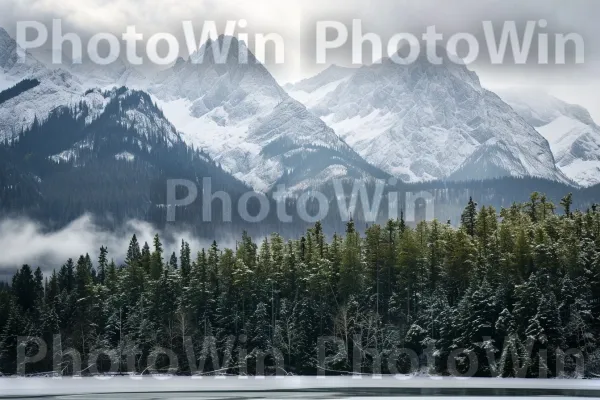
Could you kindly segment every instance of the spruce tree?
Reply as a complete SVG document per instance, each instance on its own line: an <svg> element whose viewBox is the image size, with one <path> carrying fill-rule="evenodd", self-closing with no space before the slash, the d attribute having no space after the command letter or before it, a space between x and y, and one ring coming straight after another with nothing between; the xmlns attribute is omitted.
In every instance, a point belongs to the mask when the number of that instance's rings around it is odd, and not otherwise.
<svg viewBox="0 0 600 400"><path fill-rule="evenodd" d="M100 254L98 260L98 279L101 284L105 284L106 275L106 271L108 267L108 250L105 246L101 246L100 250Z"/></svg>
<svg viewBox="0 0 600 400"><path fill-rule="evenodd" d="M477 216L477 204L473 200L471 196L468 203L468 204L463 212L461 216L461 222L462 226L466 229L467 234L471 236L475 236L475 231Z"/></svg>
<svg viewBox="0 0 600 400"><path fill-rule="evenodd" d="M135 233L130 240L129 246L125 260L125 264L128 266L132 266L135 263L140 262L141 258L141 253L139 244Z"/></svg>

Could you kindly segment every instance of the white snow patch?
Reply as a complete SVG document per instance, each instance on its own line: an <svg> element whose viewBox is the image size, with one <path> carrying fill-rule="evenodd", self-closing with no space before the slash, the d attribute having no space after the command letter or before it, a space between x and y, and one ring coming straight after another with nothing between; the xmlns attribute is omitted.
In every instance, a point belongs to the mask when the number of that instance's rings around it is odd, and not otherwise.
<svg viewBox="0 0 600 400"><path fill-rule="evenodd" d="M592 186L600 182L600 160L574 160L571 164L559 168L569 177L578 183L583 186Z"/></svg>
<svg viewBox="0 0 600 400"><path fill-rule="evenodd" d="M561 116L548 124L537 129L548 141L551 147L552 151L556 158L560 158L570 147L579 136L585 131L590 129L590 127L584 123L566 116Z"/></svg>
<svg viewBox="0 0 600 400"><path fill-rule="evenodd" d="M191 101L184 99L169 101L163 101L154 97L153 99L162 110L166 118L181 132L183 140L188 144L207 152L216 162L220 163L222 168L248 184L256 190L264 191L269 189L271 184L281 176L281 168L275 160L265 160L260 157L262 146L247 139L251 125L256 122L256 115L250 115L244 119L230 123L228 113L221 107L216 108L199 118L193 116L190 109Z"/></svg>
<svg viewBox="0 0 600 400"><path fill-rule="evenodd" d="M312 92L307 92L303 90L296 89L292 89L288 91L289 95L296 100L304 104L309 109L313 107L318 105L328 94L332 92L341 84L349 80L349 76L324 85Z"/></svg>
<svg viewBox="0 0 600 400"><path fill-rule="evenodd" d="M5 73L0 72L0 91L3 91L15 85L18 82L3 74Z"/></svg>
<svg viewBox="0 0 600 400"><path fill-rule="evenodd" d="M48 157L52 160L57 163L64 162L68 162L72 160L76 157L76 151L73 149L70 149L63 151L60 153Z"/></svg>
<svg viewBox="0 0 600 400"><path fill-rule="evenodd" d="M595 125L588 125L580 121L567 116L561 116L548 124L537 129L548 141L554 155L557 166L568 177L583 186L589 186L600 183L600 128Z"/></svg>
<svg viewBox="0 0 600 400"><path fill-rule="evenodd" d="M115 155L115 159L120 160L128 161L130 162L134 160L135 160L135 155L131 154L133 153L128 152L124 151L126 152L122 152Z"/></svg>

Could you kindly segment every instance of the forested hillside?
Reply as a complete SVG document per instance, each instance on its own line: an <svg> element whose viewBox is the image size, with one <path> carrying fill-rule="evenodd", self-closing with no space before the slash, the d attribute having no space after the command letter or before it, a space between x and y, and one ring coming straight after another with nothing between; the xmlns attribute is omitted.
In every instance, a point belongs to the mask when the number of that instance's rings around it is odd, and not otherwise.
<svg viewBox="0 0 600 400"><path fill-rule="evenodd" d="M39 85L40 81L36 79L24 79L15 85L1 92L0 93L0 104L1 104Z"/></svg>
<svg viewBox="0 0 600 400"><path fill-rule="evenodd" d="M216 242L208 249L192 249L183 241L180 254L165 254L158 235L149 246L132 238L123 265L117 265L110 259L123 257L103 247L97 262L86 255L57 267L48 277L30 265L19 268L10 286L0 290L0 371L8 375L17 372L17 336L39 336L48 344L48 355L41 361L27 365L26 373L53 371L67 373L79 370L72 352L62 357L54 335L60 334L62 350L75 349L81 356L83 373L109 370L113 359L113 371L167 371L188 374L202 370L234 374L261 374L256 362L266 357L266 373L304 374L360 372L405 373L417 370L438 374L458 373L482 376L552 377L561 374L596 376L600 371L600 349L597 340L600 330L600 210L595 207L582 211L574 210L571 194L555 205L536 192L528 202L499 210L469 202L464 210L459 229L437 221L420 223L413 229L400 220L388 222L385 226L371 225L362 236L350 221L344 234L326 240L320 223L307 231L299 240L285 241L276 233L258 244L245 233L234 249L223 249ZM171 370L164 349L171 350ZM411 366L411 350L419 355ZM29 345L26 350L34 354L37 346ZM585 363L585 370L575 368ZM325 358L319 357L320 346Z"/></svg>

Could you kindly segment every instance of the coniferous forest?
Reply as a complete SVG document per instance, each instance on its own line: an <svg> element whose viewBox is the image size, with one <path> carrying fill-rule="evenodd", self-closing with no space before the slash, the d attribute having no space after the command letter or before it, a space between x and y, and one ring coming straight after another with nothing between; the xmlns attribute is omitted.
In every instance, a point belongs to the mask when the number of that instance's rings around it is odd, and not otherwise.
<svg viewBox="0 0 600 400"><path fill-rule="evenodd" d="M233 249L222 248L216 241L207 249L193 249L184 241L178 254L165 254L158 234L152 243L139 243L134 235L126 255L113 254L103 246L96 261L86 255L67 261L45 277L40 269L25 265L16 272L10 284L0 287L0 371L6 375L46 373L67 374L164 372L184 374L267 374L420 373L515 377L596 376L600 373L600 209L594 206L585 211L573 210L571 194L555 205L536 192L528 202L500 210L468 201L458 228L437 220L408 227L402 219L368 227L362 235L350 220L344 232L327 239L319 222L299 239L287 241L277 234L256 242L245 233ZM20 341L23 336L40 338L47 346L47 356L20 366L19 354L32 356L40 350L40 340Z"/></svg>

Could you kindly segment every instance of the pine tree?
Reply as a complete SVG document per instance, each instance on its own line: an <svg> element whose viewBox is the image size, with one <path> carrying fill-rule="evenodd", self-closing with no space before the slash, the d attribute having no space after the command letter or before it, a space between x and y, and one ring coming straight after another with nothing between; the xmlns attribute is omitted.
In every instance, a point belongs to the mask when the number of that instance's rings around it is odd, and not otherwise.
<svg viewBox="0 0 600 400"><path fill-rule="evenodd" d="M191 269L191 253L190 248L188 243L182 240L180 254L181 272L183 277L186 278L189 276Z"/></svg>
<svg viewBox="0 0 600 400"><path fill-rule="evenodd" d="M169 262L169 268L174 270L178 268L178 260L176 255L174 251L171 255Z"/></svg>
<svg viewBox="0 0 600 400"><path fill-rule="evenodd" d="M106 271L108 267L108 260L107 256L108 254L108 250L105 246L101 246L100 250L100 254L98 260L98 279L101 284L105 284L106 275Z"/></svg>
<svg viewBox="0 0 600 400"><path fill-rule="evenodd" d="M38 266L34 273L34 284L35 302L38 306L42 304L44 300L45 295L43 274L40 268Z"/></svg>
<svg viewBox="0 0 600 400"><path fill-rule="evenodd" d="M543 294L539 302L537 312L530 322L525 332L528 338L535 343L530 370L530 375L542 377L551 376L556 372L556 359L548 356L544 357L540 354L540 349L545 349L548 354L556 355L561 346L564 342L561 320L558 312L558 306L554 294L550 292L551 293Z"/></svg>
<svg viewBox="0 0 600 400"><path fill-rule="evenodd" d="M21 269L13 276L12 285L12 290L15 295L18 306L26 313L34 310L35 304L38 297L39 293L35 293L40 289L36 287L36 282L34 278L34 275L29 265L23 265Z"/></svg>
<svg viewBox="0 0 600 400"><path fill-rule="evenodd" d="M152 279L157 280L162 276L163 272L163 260L162 255L163 251L162 244L157 233L154 238L153 242L154 246L154 250L151 256L150 263L150 275Z"/></svg>
<svg viewBox="0 0 600 400"><path fill-rule="evenodd" d="M152 256L150 250L150 248L147 242L145 242L141 252L141 255L139 264L142 270L143 271L148 275L150 275Z"/></svg>
<svg viewBox="0 0 600 400"><path fill-rule="evenodd" d="M133 264L141 261L141 254L140 247L135 234L134 234L131 239L125 260L125 264L128 266L132 266Z"/></svg>
<svg viewBox="0 0 600 400"><path fill-rule="evenodd" d="M468 204L461 216L461 222L462 226L466 229L467 234L471 236L475 236L475 229L477 217L477 204L473 200L471 196L468 203Z"/></svg>
<svg viewBox="0 0 600 400"><path fill-rule="evenodd" d="M388 368L396 348L411 347L423 359L425 350L434 350L427 366L430 373L448 375L448 356L459 347L477 356L479 376L551 376L564 375L591 377L600 372L600 350L597 343L600 284L600 209L594 205L584 212L575 209L569 195L564 216L555 215L550 199L534 193L527 202L501 209L499 219L494 208L486 205L479 210L472 198L467 206L459 229L433 220L408 227L401 220L367 226L361 238L362 226L350 220L344 234L326 239L325 224L317 223L300 238L286 241L274 233L257 245L249 234L243 234L235 249L219 248L215 240L208 249L195 249L198 255L192 263L190 245L182 240L180 254L163 259L163 247L157 234L152 251L146 242L141 250L134 236L126 253L114 257L126 260L122 267L108 260L107 248L101 246L97 276L88 253L59 266L45 280L41 270L25 265L15 272L10 286L0 282L0 372L12 374L16 369L16 336L38 335L51 343L54 333L61 333L63 346L77 349L84 359L102 348L115 348L125 364L127 351L141 351L134 358L136 372L148 371L149 356L160 346L174 351L180 363L179 374L193 372L186 351L190 338L196 358L208 356L203 337L213 335L220 359L232 358L226 373L244 373L243 365L248 364L250 374L258 373L253 362L267 357L267 373L272 374L276 363L282 363L289 374L314 374L321 370L315 361L322 337L341 339L325 344L327 354L325 368L340 372L352 370L354 362L366 372L379 372L376 359L367 354L373 348L381 354L382 373L395 373ZM27 372L45 372L53 369L51 356L27 367ZM463 373L470 366L466 354L459 354L454 361ZM409 372L412 364L403 356L395 365L403 372ZM66 374L74 372L68 356L63 360ZM282 357L274 361L271 347L281 350ZM563 349L575 349L581 353L563 355ZM100 369L109 369L105 358L99 360ZM159 367L166 368L165 359L159 357ZM577 366L584 360L584 372Z"/></svg>
<svg viewBox="0 0 600 400"><path fill-rule="evenodd" d="M571 207L573 203L572 197L572 193L569 193L569 194L562 198L559 204L563 207L565 215L567 218L571 218L572 214L571 211Z"/></svg>
<svg viewBox="0 0 600 400"><path fill-rule="evenodd" d="M47 289L45 293L45 303L49 305L54 305L56 299L59 294L59 288L58 277L55 270L53 271L47 286Z"/></svg>
<svg viewBox="0 0 600 400"><path fill-rule="evenodd" d="M58 275L59 288L59 292L65 290L70 293L74 288L75 283L74 270L74 264L72 259L68 259L67 261L61 268Z"/></svg>
<svg viewBox="0 0 600 400"><path fill-rule="evenodd" d="M362 285L361 248L359 233L355 229L353 220L349 220L346 229L346 235L343 247L341 264L340 269L340 282L339 284L341 299L348 300L352 294L358 294L362 289Z"/></svg>

